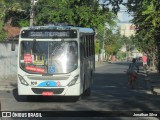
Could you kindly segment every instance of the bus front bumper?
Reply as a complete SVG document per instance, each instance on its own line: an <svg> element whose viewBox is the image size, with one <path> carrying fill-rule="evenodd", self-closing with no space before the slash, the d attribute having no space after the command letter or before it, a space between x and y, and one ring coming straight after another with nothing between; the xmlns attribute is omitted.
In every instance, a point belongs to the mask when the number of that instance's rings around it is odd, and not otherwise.
<svg viewBox="0 0 160 120"><path fill-rule="evenodd" d="M63 87L36 87L26 86L22 84L19 84L18 87L18 95L45 95L42 93L53 93L51 94L47 94L50 96L79 96L81 94L80 89L80 83L76 83L75 85Z"/></svg>

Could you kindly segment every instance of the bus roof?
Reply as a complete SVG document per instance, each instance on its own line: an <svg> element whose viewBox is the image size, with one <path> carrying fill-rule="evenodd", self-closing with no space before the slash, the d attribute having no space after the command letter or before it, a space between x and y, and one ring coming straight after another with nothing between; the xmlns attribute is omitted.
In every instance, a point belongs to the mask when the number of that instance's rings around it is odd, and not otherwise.
<svg viewBox="0 0 160 120"><path fill-rule="evenodd" d="M59 26L49 25L47 26L34 26L28 27L24 27L20 30L78 30L79 32L86 33L93 33L94 31L94 29L90 28L77 27L73 26Z"/></svg>

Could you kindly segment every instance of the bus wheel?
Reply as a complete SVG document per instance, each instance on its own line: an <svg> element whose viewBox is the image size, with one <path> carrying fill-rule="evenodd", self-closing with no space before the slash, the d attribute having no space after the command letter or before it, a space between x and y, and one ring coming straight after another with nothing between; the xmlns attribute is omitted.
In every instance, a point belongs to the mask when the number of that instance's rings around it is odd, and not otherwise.
<svg viewBox="0 0 160 120"><path fill-rule="evenodd" d="M91 95L91 87L89 86L90 87L85 90L85 82L84 80L83 89L83 97L86 97ZM91 86L91 83L90 84Z"/></svg>
<svg viewBox="0 0 160 120"><path fill-rule="evenodd" d="M91 87L87 88L85 92L84 91L84 96L90 96L91 94Z"/></svg>
<svg viewBox="0 0 160 120"><path fill-rule="evenodd" d="M91 74L90 85L93 83L94 79L94 74L92 70Z"/></svg>
<svg viewBox="0 0 160 120"><path fill-rule="evenodd" d="M78 101L82 100L82 95L78 96L77 102Z"/></svg>

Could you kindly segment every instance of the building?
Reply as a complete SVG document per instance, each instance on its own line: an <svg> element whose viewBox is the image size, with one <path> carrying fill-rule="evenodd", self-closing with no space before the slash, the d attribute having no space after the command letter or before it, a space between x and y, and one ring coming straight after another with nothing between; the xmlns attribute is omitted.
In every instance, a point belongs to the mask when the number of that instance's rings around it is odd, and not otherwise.
<svg viewBox="0 0 160 120"><path fill-rule="evenodd" d="M136 30L136 26L132 24L122 24L120 27L120 34L123 36L129 37L133 35L134 37Z"/></svg>

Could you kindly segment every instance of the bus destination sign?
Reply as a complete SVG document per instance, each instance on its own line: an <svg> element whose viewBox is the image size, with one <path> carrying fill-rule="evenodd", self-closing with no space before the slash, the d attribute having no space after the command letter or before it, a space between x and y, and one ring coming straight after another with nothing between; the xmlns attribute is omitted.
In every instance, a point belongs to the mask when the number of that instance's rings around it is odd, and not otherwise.
<svg viewBox="0 0 160 120"><path fill-rule="evenodd" d="M21 33L21 37L24 38L43 38L41 39L46 38L75 38L77 37L77 33L76 30L23 30Z"/></svg>

